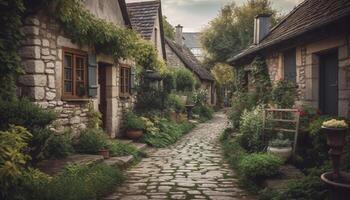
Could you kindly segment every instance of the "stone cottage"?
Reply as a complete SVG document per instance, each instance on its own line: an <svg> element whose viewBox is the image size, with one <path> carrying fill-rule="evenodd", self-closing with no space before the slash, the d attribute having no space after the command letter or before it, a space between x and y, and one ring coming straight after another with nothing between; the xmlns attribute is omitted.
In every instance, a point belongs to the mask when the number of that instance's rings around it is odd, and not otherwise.
<svg viewBox="0 0 350 200"><path fill-rule="evenodd" d="M134 99L132 93L133 69L133 62L129 61L116 61L113 57L108 55L96 54L92 48L85 46L80 46L67 37L59 23L54 19L40 10L26 19L23 29L25 36L20 52L25 72L19 79L19 85L21 89L21 94L28 97L43 108L47 108L54 109L58 114L58 119L55 123L57 131L61 131L65 127L71 128L74 134L85 128L88 120L88 106L90 103L93 109L101 112L103 121L103 127L111 137L115 137L118 133L123 108L130 107ZM131 25L127 12L126 4L124 0L83 0L85 8L97 17L112 23L117 26L130 27Z"/></svg>
<svg viewBox="0 0 350 200"><path fill-rule="evenodd" d="M208 91L208 101L211 105L215 105L216 101L215 83L213 78L210 72L203 67L200 62L191 51L187 46L185 46L183 34L182 29L184 28L179 24L176 28L175 41L165 37L166 43L165 47L167 56L167 63L169 67L180 68L186 68L192 72L194 76L199 80L201 84L201 88Z"/></svg>
<svg viewBox="0 0 350 200"><path fill-rule="evenodd" d="M350 99L350 23L350 1L346 0L305 0L285 17L281 22L271 29L269 28L269 15L260 15L256 17L255 21L254 44L245 50L229 59L228 61L232 66L245 68L247 76L249 81L249 66L253 59L258 56L265 58L271 80L275 81L282 79L293 81L298 85L299 95L299 99L298 104L308 104L320 109L325 114L348 117L350 113L349 107Z"/></svg>
<svg viewBox="0 0 350 200"><path fill-rule="evenodd" d="M154 1L145 1L141 2L127 3L127 7L131 23L133 29L139 33L144 39L150 41L154 45L158 52L159 58L166 60L165 43L163 27L162 14L162 8L160 0Z"/></svg>

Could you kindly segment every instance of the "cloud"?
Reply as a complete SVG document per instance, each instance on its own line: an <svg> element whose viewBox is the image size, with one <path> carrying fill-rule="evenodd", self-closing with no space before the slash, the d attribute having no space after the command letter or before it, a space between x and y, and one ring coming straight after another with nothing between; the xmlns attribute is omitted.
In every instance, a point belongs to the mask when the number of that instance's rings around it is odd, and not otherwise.
<svg viewBox="0 0 350 200"><path fill-rule="evenodd" d="M163 13L168 19L171 24L175 25L180 24L184 26L184 31L188 31L191 32L195 31L199 31L208 24L209 21L216 17L221 7L227 3L232 2L232 0L167 0L162 0ZM304 0L272 0L272 6L279 11L283 13L287 13ZM247 0L233 0L237 4L239 5L245 2ZM145 0L126 0L128 2L143 1Z"/></svg>

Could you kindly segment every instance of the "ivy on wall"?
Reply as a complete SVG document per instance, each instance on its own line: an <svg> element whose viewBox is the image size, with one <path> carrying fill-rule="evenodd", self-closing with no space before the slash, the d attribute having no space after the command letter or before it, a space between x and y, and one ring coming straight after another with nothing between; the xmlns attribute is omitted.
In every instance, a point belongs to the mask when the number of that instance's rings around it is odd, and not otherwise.
<svg viewBox="0 0 350 200"><path fill-rule="evenodd" d="M0 89L0 98L8 100L15 98L15 81L18 74L22 72L20 64L20 58L18 54L18 49L20 45L20 42L22 35L20 31L20 27L22 26L21 18L24 12L24 5L22 0L0 0L0 24L2 25L2 29L0 32L0 82L2 83Z"/></svg>
<svg viewBox="0 0 350 200"><path fill-rule="evenodd" d="M260 57L256 57L251 64L252 68L251 72L253 78L252 82L254 86L257 97L257 99L259 99L261 103L266 103L269 101L271 89L271 82L268 71L267 65L264 59Z"/></svg>
<svg viewBox="0 0 350 200"><path fill-rule="evenodd" d="M121 59L132 59L136 62L139 72L143 69L149 69L159 71L164 70L165 66L164 62L158 58L157 51L152 44L140 37L137 33L130 29L117 26L111 23L96 17L83 7L81 0L0 0L0 13L1 11L0 22L2 25L2 30L0 33L0 81L7 84L0 88L0 98L9 99L15 96L15 81L17 76L23 71L20 65L20 57L18 53L22 36L21 32L22 22L27 14L35 10L40 9L47 12L61 24L66 34L75 42L81 45L87 45L94 48L97 52L113 56L116 60Z"/></svg>

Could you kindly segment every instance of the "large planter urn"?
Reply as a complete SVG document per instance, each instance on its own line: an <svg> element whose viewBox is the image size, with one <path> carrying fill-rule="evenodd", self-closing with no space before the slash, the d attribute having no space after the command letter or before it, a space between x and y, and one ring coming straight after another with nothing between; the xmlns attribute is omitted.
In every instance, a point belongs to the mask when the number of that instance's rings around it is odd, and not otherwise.
<svg viewBox="0 0 350 200"><path fill-rule="evenodd" d="M285 162L291 157L292 153L292 147L273 147L269 146L267 149L267 153L268 152L274 155L275 155L280 158L281 158L283 162Z"/></svg>
<svg viewBox="0 0 350 200"><path fill-rule="evenodd" d="M194 105L185 105L186 110L187 112L187 116L188 120L194 119L193 118L193 111L192 111L194 107Z"/></svg>
<svg viewBox="0 0 350 200"><path fill-rule="evenodd" d="M99 155L102 155L104 159L108 159L110 157L109 150L107 149L101 149L103 150L99 150Z"/></svg>
<svg viewBox="0 0 350 200"><path fill-rule="evenodd" d="M348 128L321 128L326 133L327 137L327 143L330 147L329 154L332 164L333 172L327 172L321 175L321 180L329 187L330 191L330 200L348 200L350 197L350 174L340 171L340 163L344 145L345 145L345 137L348 132Z"/></svg>
<svg viewBox="0 0 350 200"><path fill-rule="evenodd" d="M140 139L143 135L143 130L137 129L128 129L126 132L126 136L130 139L135 140Z"/></svg>

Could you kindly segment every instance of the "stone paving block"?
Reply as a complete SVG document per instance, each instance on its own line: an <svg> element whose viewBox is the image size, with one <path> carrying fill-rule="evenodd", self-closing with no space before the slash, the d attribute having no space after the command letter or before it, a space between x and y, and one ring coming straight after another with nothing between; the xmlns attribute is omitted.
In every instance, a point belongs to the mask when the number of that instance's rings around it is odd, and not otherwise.
<svg viewBox="0 0 350 200"><path fill-rule="evenodd" d="M240 189L237 184L237 179L234 178L235 173L230 170L229 166L222 158L220 146L218 142L218 137L225 128L227 121L226 116L219 112L212 120L205 123L200 124L176 143L167 148L159 149L153 149L148 155L149 157L144 159L138 164L127 171L128 180L120 187L114 195L121 199L132 200L157 199L216 199L220 200L233 199L247 199L248 195L245 191Z"/></svg>

